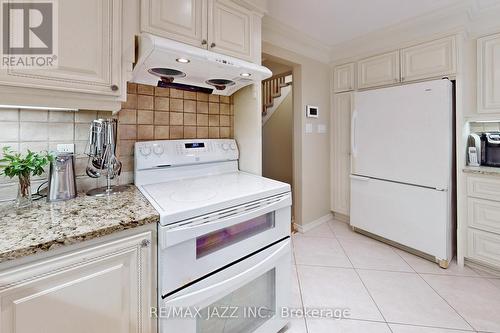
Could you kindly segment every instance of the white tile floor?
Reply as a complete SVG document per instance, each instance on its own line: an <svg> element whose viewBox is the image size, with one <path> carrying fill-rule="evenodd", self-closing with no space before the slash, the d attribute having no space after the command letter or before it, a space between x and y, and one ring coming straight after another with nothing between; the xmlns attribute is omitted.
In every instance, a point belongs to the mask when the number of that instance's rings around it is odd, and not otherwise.
<svg viewBox="0 0 500 333"><path fill-rule="evenodd" d="M293 235L294 256L293 261L292 306L296 308L325 308L348 309L350 315L345 319L294 319L283 332L290 333L356 333L360 332L379 333L413 333L500 332L500 278L486 276L467 267L461 268L454 263L445 271L435 264L385 244L356 233L344 222L330 221L306 233Z"/></svg>

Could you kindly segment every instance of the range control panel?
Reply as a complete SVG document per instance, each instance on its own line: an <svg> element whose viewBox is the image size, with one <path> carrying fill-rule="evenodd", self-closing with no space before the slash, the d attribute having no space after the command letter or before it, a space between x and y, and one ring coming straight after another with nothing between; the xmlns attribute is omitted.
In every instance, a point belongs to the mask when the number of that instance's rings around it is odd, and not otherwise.
<svg viewBox="0 0 500 333"><path fill-rule="evenodd" d="M155 141L135 142L135 165L137 170L160 168L175 166L198 164L213 162L231 161L238 160L239 154L238 148L235 140L231 139L187 139L183 140L171 140Z"/></svg>

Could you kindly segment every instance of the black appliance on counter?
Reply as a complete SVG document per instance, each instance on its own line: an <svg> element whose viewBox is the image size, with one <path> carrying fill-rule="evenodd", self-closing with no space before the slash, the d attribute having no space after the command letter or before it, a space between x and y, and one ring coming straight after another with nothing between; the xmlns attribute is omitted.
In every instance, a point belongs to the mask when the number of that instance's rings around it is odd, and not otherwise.
<svg viewBox="0 0 500 333"><path fill-rule="evenodd" d="M490 132L481 134L481 165L489 166L494 167L500 167L500 132Z"/></svg>

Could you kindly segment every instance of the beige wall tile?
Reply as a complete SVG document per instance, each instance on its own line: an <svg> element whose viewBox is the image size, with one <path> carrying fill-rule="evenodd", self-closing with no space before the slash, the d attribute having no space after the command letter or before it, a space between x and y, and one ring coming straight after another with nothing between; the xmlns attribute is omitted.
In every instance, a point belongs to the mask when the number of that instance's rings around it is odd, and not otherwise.
<svg viewBox="0 0 500 333"><path fill-rule="evenodd" d="M184 91L183 98L186 100L196 100L196 92L186 91Z"/></svg>
<svg viewBox="0 0 500 333"><path fill-rule="evenodd" d="M170 112L170 125L183 125L183 113L177 112Z"/></svg>
<svg viewBox="0 0 500 333"><path fill-rule="evenodd" d="M131 156L126 156L122 158L121 157L122 167L122 172L129 172L134 170L134 158Z"/></svg>
<svg viewBox="0 0 500 333"><path fill-rule="evenodd" d="M198 126L197 129L197 138L208 138L208 127L202 127Z"/></svg>
<svg viewBox="0 0 500 333"><path fill-rule="evenodd" d="M122 109L118 114L119 123L124 124L136 124L137 122L137 112L136 110L126 109Z"/></svg>
<svg viewBox="0 0 500 333"><path fill-rule="evenodd" d="M20 143L20 153L25 154L28 150L36 152L47 151L48 151L48 142L29 142L28 141Z"/></svg>
<svg viewBox="0 0 500 333"><path fill-rule="evenodd" d="M97 118L100 119L109 119L113 118L117 119L118 117L119 116L115 114L115 115L110 111L98 111L97 114Z"/></svg>
<svg viewBox="0 0 500 333"><path fill-rule="evenodd" d="M49 111L49 122L60 122L73 123L75 119L75 112L71 111Z"/></svg>
<svg viewBox="0 0 500 333"><path fill-rule="evenodd" d="M72 141L74 138L74 124L72 123L49 123L48 126L48 137L49 141Z"/></svg>
<svg viewBox="0 0 500 333"><path fill-rule="evenodd" d="M220 98L220 102L223 103L230 104L230 96L222 96L221 94Z"/></svg>
<svg viewBox="0 0 500 333"><path fill-rule="evenodd" d="M230 116L226 116L222 115L220 117L220 126L225 126L229 127L230 125Z"/></svg>
<svg viewBox="0 0 500 333"><path fill-rule="evenodd" d="M185 100L184 103L184 112L193 113L197 112L196 111L196 101L189 100Z"/></svg>
<svg viewBox="0 0 500 333"><path fill-rule="evenodd" d="M137 107L137 95L135 94L128 93L126 102L123 102L122 104L122 108L131 109L136 109Z"/></svg>
<svg viewBox="0 0 500 333"><path fill-rule="evenodd" d="M170 89L170 97L174 98L183 99L184 93L184 91L176 89Z"/></svg>
<svg viewBox="0 0 500 333"><path fill-rule="evenodd" d="M154 88L156 87L148 85L138 84L137 87L137 94L148 95L154 95Z"/></svg>
<svg viewBox="0 0 500 333"><path fill-rule="evenodd" d="M196 126L196 116L198 115L191 113L184 113L184 123L182 123L186 126Z"/></svg>
<svg viewBox="0 0 500 333"><path fill-rule="evenodd" d="M143 95L137 95L137 109L153 110L154 108L154 100L153 96Z"/></svg>
<svg viewBox="0 0 500 333"><path fill-rule="evenodd" d="M217 139L220 138L219 127L209 127L209 138Z"/></svg>
<svg viewBox="0 0 500 333"><path fill-rule="evenodd" d="M155 96L169 97L170 95L170 90L169 88L165 88L155 87Z"/></svg>
<svg viewBox="0 0 500 333"><path fill-rule="evenodd" d="M124 125L126 124L119 126L118 133L118 138L121 140L135 140L137 137L137 126L135 125Z"/></svg>
<svg viewBox="0 0 500 333"><path fill-rule="evenodd" d="M154 112L154 124L157 125L169 125L170 121L170 113L168 112Z"/></svg>
<svg viewBox="0 0 500 333"><path fill-rule="evenodd" d="M170 111L175 111L182 112L183 110L183 102L185 102L181 99L178 99L170 98Z"/></svg>
<svg viewBox="0 0 500 333"><path fill-rule="evenodd" d="M170 126L170 139L182 139L183 137L183 126Z"/></svg>
<svg viewBox="0 0 500 333"><path fill-rule="evenodd" d="M6 122L8 123L0 123L0 142L17 141L19 140L19 127L18 123L10 123Z"/></svg>
<svg viewBox="0 0 500 333"><path fill-rule="evenodd" d="M197 92L196 99L199 101L208 101L209 95L205 93Z"/></svg>
<svg viewBox="0 0 500 333"><path fill-rule="evenodd" d="M220 103L209 103L209 114L218 114L220 113L219 104Z"/></svg>
<svg viewBox="0 0 500 333"><path fill-rule="evenodd" d="M97 111L89 110L80 110L75 112L75 122L80 123L89 123L95 119L97 118Z"/></svg>
<svg viewBox="0 0 500 333"><path fill-rule="evenodd" d="M169 139L169 126L155 126L154 129L154 139L156 140L160 140Z"/></svg>
<svg viewBox="0 0 500 333"><path fill-rule="evenodd" d="M202 114L197 114L197 126L208 126L208 115Z"/></svg>
<svg viewBox="0 0 500 333"><path fill-rule="evenodd" d="M1 109L0 112L0 121L18 121L19 119L19 112L21 112L17 109Z"/></svg>
<svg viewBox="0 0 500 333"><path fill-rule="evenodd" d="M218 115L209 115L209 126L212 127L216 127L220 126L220 116Z"/></svg>
<svg viewBox="0 0 500 333"><path fill-rule="evenodd" d="M137 128L137 140L141 141L146 140L153 140L154 138L154 126L152 125L138 125Z"/></svg>
<svg viewBox="0 0 500 333"><path fill-rule="evenodd" d="M48 141L48 128L47 123L27 122L21 122L20 125L20 138L19 136L20 141ZM0 141L7 141L9 140L4 140L0 139Z"/></svg>
<svg viewBox="0 0 500 333"><path fill-rule="evenodd" d="M48 121L48 111L46 110L21 110L20 113L20 121L40 122L44 122Z"/></svg>
<svg viewBox="0 0 500 333"><path fill-rule="evenodd" d="M209 101L212 102L217 102L218 104L219 100L219 95L211 94L209 96Z"/></svg>
<svg viewBox="0 0 500 333"><path fill-rule="evenodd" d="M197 127L193 126L185 126L184 129L184 137L182 138L189 139L196 138L197 132Z"/></svg>
<svg viewBox="0 0 500 333"><path fill-rule="evenodd" d="M155 112L150 110L138 110L137 113L137 124L153 124L154 120L154 116Z"/></svg>
<svg viewBox="0 0 500 333"><path fill-rule="evenodd" d="M118 142L117 149L117 153L119 157L126 156L133 156L134 152L135 140L121 140Z"/></svg>
<svg viewBox="0 0 500 333"><path fill-rule="evenodd" d="M208 103L206 102L197 102L196 112L199 113L204 114L208 114Z"/></svg>
<svg viewBox="0 0 500 333"><path fill-rule="evenodd" d="M75 129L74 140L77 141L87 141L89 138L89 134L90 124L84 123L76 123L75 125Z"/></svg>
<svg viewBox="0 0 500 333"><path fill-rule="evenodd" d="M127 93L136 93L137 91L137 85L136 83L128 82L127 83Z"/></svg>
<svg viewBox="0 0 500 333"><path fill-rule="evenodd" d="M155 97L155 110L158 111L169 111L170 109L170 99L166 97Z"/></svg>
<svg viewBox="0 0 500 333"><path fill-rule="evenodd" d="M230 128L231 127L220 127L220 138L226 139L231 137Z"/></svg>
<svg viewBox="0 0 500 333"><path fill-rule="evenodd" d="M220 104L220 114L223 115L230 115L230 105L228 104Z"/></svg>

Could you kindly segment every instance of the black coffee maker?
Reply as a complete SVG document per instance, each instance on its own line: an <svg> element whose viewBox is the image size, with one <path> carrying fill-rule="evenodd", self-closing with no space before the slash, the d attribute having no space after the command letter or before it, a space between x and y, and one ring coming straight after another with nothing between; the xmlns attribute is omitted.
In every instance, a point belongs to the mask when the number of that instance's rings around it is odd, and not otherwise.
<svg viewBox="0 0 500 333"><path fill-rule="evenodd" d="M490 132L481 134L481 165L489 166L494 167L500 167L500 132Z"/></svg>

